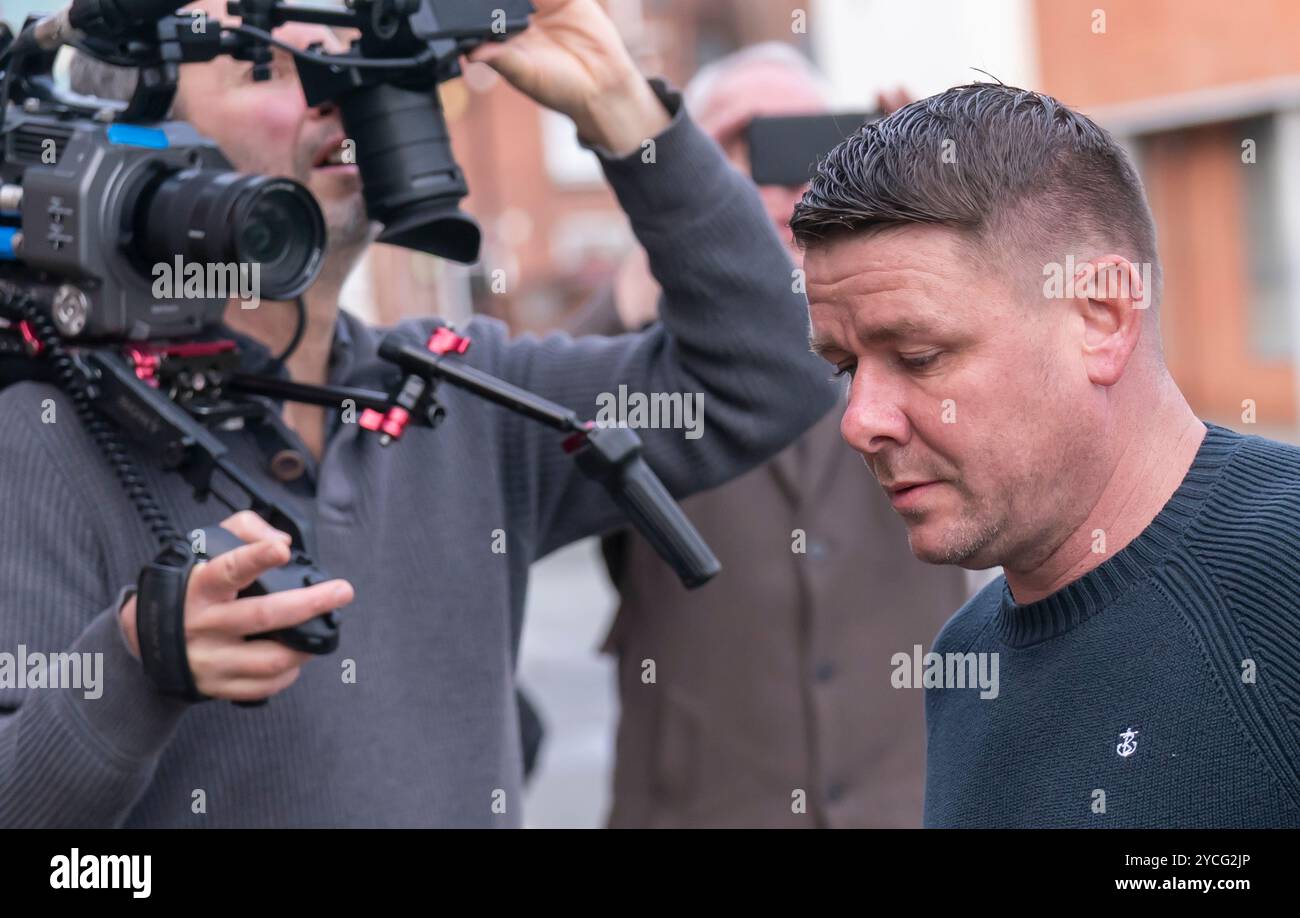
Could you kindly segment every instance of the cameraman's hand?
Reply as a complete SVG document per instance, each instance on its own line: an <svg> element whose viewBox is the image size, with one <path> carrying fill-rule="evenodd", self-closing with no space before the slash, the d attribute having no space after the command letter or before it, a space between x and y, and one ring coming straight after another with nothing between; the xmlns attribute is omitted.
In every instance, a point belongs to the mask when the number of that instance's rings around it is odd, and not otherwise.
<svg viewBox="0 0 1300 918"><path fill-rule="evenodd" d="M301 666L312 656L267 639L247 641L244 636L296 625L353 601L353 589L346 581L338 580L258 597L236 598L237 594L262 574L290 561L290 538L249 510L228 517L220 525L249 544L195 565L188 582L184 614L188 661L199 691L210 697L241 701L263 699L284 690L299 677ZM135 656L140 656L136 622L136 601L133 595L120 611L121 628Z"/></svg>
<svg viewBox="0 0 1300 918"><path fill-rule="evenodd" d="M657 135L670 124L670 117L635 65L611 21L595 0L533 0L536 10L527 29L503 43L487 42L470 53L469 59L489 64L514 86L540 104L572 117L583 140L603 147L619 157L635 151L644 141Z"/></svg>

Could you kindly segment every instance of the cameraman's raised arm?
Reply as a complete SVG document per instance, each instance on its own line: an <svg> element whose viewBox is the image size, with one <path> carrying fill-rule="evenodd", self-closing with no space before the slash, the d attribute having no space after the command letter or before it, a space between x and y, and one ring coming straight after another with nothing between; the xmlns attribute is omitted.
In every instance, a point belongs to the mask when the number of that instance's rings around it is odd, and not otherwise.
<svg viewBox="0 0 1300 918"><path fill-rule="evenodd" d="M583 140L600 151L603 169L649 258L652 273L663 292L660 323L643 332L611 338L553 336L491 343L499 374L592 418L626 386L626 394L703 410L674 429L640 429L648 461L676 497L717 485L775 454L829 410L835 398L825 370L808 351L806 299L794 282L794 268L752 184L727 164L719 148L688 119L677 96L647 82L637 72L612 25L593 0L540 0L532 26L503 45L485 46L476 53L537 101L573 117ZM518 478L514 492L531 500L521 533L537 556L577 538L612 527L621 521L609 500L559 451L554 434L511 418L505 449L506 467ZM479 322L476 335L500 338L500 328Z"/></svg>

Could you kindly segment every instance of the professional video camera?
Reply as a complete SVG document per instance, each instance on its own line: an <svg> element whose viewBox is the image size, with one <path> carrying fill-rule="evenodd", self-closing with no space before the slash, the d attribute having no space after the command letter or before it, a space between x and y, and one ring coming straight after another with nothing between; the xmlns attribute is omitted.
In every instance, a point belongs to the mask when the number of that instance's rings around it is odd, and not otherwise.
<svg viewBox="0 0 1300 918"><path fill-rule="evenodd" d="M626 428L600 428L569 411L456 360L471 342L444 325L420 346L392 333L379 353L402 371L392 392L300 384L240 373L236 343L220 336L230 290L162 291L151 282L157 265L174 261L258 271L261 297L298 300L300 326L306 319L300 295L315 280L325 254L325 226L312 194L291 179L236 174L217 148L184 123L165 121L175 95L179 65L229 55L253 62L255 79L267 79L272 46L293 53L308 105L337 104L355 149L369 217L384 225L380 240L465 262L478 258L478 225L458 208L468 189L452 154L436 91L438 83L458 75L458 58L484 41L503 40L527 26L531 4L524 0L350 0L344 10L253 0L228 3L242 23L231 27L176 12L182 0L76 0L56 15L29 19L16 37L4 26L0 37L0 386L25 378L55 382L64 390L162 549L140 576L136 619L146 671L165 692L197 697L185 656L183 606L188 574L196 560L213 557L239 544L216 526L182 537L159 507L119 433L126 432L166 468L184 475L200 500L212 496L231 509L250 507L293 538L294 558L245 592L274 592L328 579L312 562L310 526L239 469L208 427L235 418L255 421L272 409L262 395L338 408L349 400L363 410L358 423L389 446L411 426L435 427L444 416L435 388L445 381L566 433L563 445L584 472L600 482L688 586L706 582L720 565L641 457L638 437ZM132 97L125 103L80 96L58 87L53 75L55 53L64 45L139 74ZM361 36L341 55L285 45L271 31L287 21L356 29ZM338 621L332 612L298 627L265 635L307 652L328 654L338 644Z"/></svg>
<svg viewBox="0 0 1300 918"><path fill-rule="evenodd" d="M30 22L5 51L7 98L16 110L4 119L1 209L22 219L0 235L0 256L19 261L27 283L37 271L65 282L57 290L54 319L64 337L157 339L193 335L219 321L225 299L180 303L152 294L148 266L180 256L193 263L259 265L263 296L289 300L310 285L323 253L324 227L308 192L288 179L234 176L216 147L179 122L161 123L174 99L179 65L227 54L254 62L254 78L267 79L274 27L290 20L353 28L361 34L345 55L293 48L308 105L336 103L356 155L369 216L384 225L380 240L465 262L476 260L481 236L476 223L457 208L468 189L454 159L435 87L458 74L458 56L484 40L503 39L525 27L532 6L524 0L464 3L445 0L354 0L347 9L296 7L267 0L243 0L229 6L243 21L231 29L197 16L174 16L176 0L77 0L60 14ZM132 99L124 106L61 92L51 76L55 50L66 44L109 62L135 68L140 74Z"/></svg>

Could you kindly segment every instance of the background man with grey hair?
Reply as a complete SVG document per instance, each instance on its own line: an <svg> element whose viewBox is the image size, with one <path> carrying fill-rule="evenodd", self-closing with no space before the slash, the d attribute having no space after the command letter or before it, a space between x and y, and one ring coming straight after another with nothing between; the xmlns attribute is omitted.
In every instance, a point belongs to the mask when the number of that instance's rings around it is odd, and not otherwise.
<svg viewBox="0 0 1300 918"><path fill-rule="evenodd" d="M682 507L723 560L724 570L707 588L689 592L668 581L667 569L637 532L623 532L605 539L605 557L621 603L604 648L618 658L619 711L611 827L913 827L921 824L924 782L924 714L921 696L891 686L891 657L929 639L968 594L963 570L929 567L910 555L903 528L869 477L845 478L854 456L838 435L836 414L830 413L775 459L721 487L686 500ZM822 114L829 108L829 93L815 68L792 46L770 42L745 49L704 67L685 89L688 109L741 173L750 174L746 129L758 115ZM635 328L654 318L659 291L640 250L629 257L614 286L585 318L602 331L620 330L617 317ZM788 242L790 216L805 187L759 186L769 218ZM655 661L654 682L645 682L645 660ZM898 104L893 94L877 101L882 109Z"/></svg>
<svg viewBox="0 0 1300 918"><path fill-rule="evenodd" d="M41 423L42 402L55 398L58 419L77 417L57 389L25 381L0 393L0 645L103 653L103 696L0 687L0 826L518 826L522 821L520 737L513 685L529 563L559 547L624 521L604 490L579 472L551 432L463 393L440 394L453 421L386 451L335 412L289 409L263 426L214 432L251 477L315 525L317 560L340 581L263 597L235 598L261 571L288 561L286 545L267 524L247 513L225 523L248 544L194 570L185 601L185 634L188 662L203 696L235 700L275 697L257 709L163 695L140 666L129 587L157 549L87 434L74 420ZM757 198L686 115L676 93L639 75L613 25L593 0L538 0L529 30L474 53L534 100L570 116L601 162L665 289L663 325L621 338L509 338L500 323L475 319L468 362L590 416L601 394L622 383L641 392L703 392L708 434L688 441L676 430L643 430L647 460L676 495L713 486L775 453L827 410L834 397L802 340L808 324L802 296L790 290L790 263ZM300 177L321 203L329 231L328 264L307 297L308 333L285 367L294 380L369 387L391 382L394 374L377 355L380 333L339 309L338 286L370 238L356 169L338 156L346 135L333 107L307 108L289 56L276 49L273 80L253 82L249 63L224 58L181 68L179 113L219 144L237 168ZM245 344L246 371L265 369L294 334L293 306L263 300L255 310L227 309L227 327ZM354 598L335 658L312 659L273 642L244 637L296 624ZM184 482L137 455L157 499L184 533L214 522L214 508L197 503ZM297 47L338 40L320 26L294 24L277 35ZM398 328L414 344L428 339L431 323L411 320ZM301 475L271 460L285 449L302 456ZM640 158L647 140L656 143L653 164Z"/></svg>
<svg viewBox="0 0 1300 918"><path fill-rule="evenodd" d="M1107 132L1050 97L1002 85L968 85L914 103L847 139L822 164L792 222L805 247L814 349L850 380L840 431L862 456L907 526L911 552L924 561L981 570L1000 563L1006 571L966 604L943 629L933 648L942 665L925 667L928 737L927 826L1300 826L1300 535L1300 449L1199 421L1165 368L1159 334L1160 269L1150 211L1133 165ZM991 699L972 686L971 670L996 654L1001 690Z"/></svg>

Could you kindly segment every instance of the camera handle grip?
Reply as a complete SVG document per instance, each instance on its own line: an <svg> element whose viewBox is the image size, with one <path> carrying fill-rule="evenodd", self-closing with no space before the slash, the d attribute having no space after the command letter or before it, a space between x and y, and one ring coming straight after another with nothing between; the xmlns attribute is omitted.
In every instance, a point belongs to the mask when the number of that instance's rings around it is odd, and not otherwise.
<svg viewBox="0 0 1300 918"><path fill-rule="evenodd" d="M193 543L173 542L141 570L136 591L136 629L144 670L161 693L191 701L209 700L198 689L189 665L184 629L184 615L189 579L197 562L212 559L247 543L218 525L195 531ZM271 639L308 654L328 654L337 648L339 637L337 611L330 611L294 627L247 636L246 640ZM288 564L263 573L255 582L237 594L241 597L264 595L310 585L332 579L314 566L300 550L295 549ZM263 704L263 700L235 704L251 707Z"/></svg>
<svg viewBox="0 0 1300 918"><path fill-rule="evenodd" d="M640 439L631 429L615 427L591 427L579 441L574 456L576 463L585 474L600 482L660 557L670 564L685 587L693 588L704 584L721 570L721 565L707 544L642 456Z"/></svg>
<svg viewBox="0 0 1300 918"><path fill-rule="evenodd" d="M294 627L252 635L248 639L271 639L301 652L319 655L329 654L337 648L339 640L338 611L330 611ZM294 548L287 564L265 572L249 586L237 594L241 598L264 595L315 585L333 579L313 564L301 550ZM199 560L211 560L246 543L221 526L210 526L200 530L195 540L201 550L194 552Z"/></svg>

